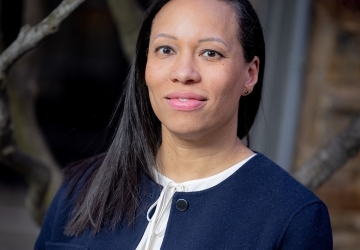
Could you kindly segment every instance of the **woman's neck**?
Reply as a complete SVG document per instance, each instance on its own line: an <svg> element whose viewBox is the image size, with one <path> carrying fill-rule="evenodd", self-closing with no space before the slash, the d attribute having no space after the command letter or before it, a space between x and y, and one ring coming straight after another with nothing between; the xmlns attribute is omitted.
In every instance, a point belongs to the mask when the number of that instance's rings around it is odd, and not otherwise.
<svg viewBox="0 0 360 250"><path fill-rule="evenodd" d="M228 138L226 136L217 138L210 138L199 140L192 140L180 139L179 137L163 133L162 143L158 151L157 158L157 164L158 170L165 176L179 183L181 182L203 178L211 176L221 172L252 155L254 153L243 144L240 139L235 136Z"/></svg>

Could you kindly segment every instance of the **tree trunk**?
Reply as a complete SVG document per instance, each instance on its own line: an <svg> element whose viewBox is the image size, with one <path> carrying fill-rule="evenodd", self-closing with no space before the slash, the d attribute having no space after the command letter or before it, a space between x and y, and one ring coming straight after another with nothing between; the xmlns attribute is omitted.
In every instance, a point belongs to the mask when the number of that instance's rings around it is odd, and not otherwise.
<svg viewBox="0 0 360 250"><path fill-rule="evenodd" d="M9 104L11 113L11 117L14 125L14 139L18 148L26 154L39 161L45 166L49 168L50 179L48 188L45 194L44 204L47 208L51 201L62 180L62 176L60 171L60 167L54 159L40 130L36 117L36 112L35 107L39 89L38 81L39 79L39 67L40 47L23 56L11 69L7 82L9 97ZM26 0L24 6L24 23L32 25L39 23L43 19L44 1L40 0ZM33 196L36 192L32 191L37 184L38 180L32 181L34 179L25 177L29 183L30 191L26 201L26 206L38 223L41 216L36 214L37 212L32 203ZM47 210L38 212L42 213Z"/></svg>
<svg viewBox="0 0 360 250"><path fill-rule="evenodd" d="M34 48L47 36L56 32L62 21L85 0L64 0L49 16L33 27L28 24L22 28L17 39L0 55L0 160L23 175L28 182L30 187L30 191L26 203L28 209L36 222L40 224L56 190L60 184L61 180L60 170L48 149L36 121L35 104L38 89L37 80L38 70L32 66L36 64L37 57L36 52L28 54L15 65L11 78L5 83L5 75L12 64L24 54L28 51ZM40 0L28 0L25 12L25 20L31 23L36 23L41 17L37 11L42 8ZM8 87L11 98L11 115L14 123L11 121L9 111L10 110L6 86ZM13 128L15 128L15 137L17 144L15 144L13 136Z"/></svg>

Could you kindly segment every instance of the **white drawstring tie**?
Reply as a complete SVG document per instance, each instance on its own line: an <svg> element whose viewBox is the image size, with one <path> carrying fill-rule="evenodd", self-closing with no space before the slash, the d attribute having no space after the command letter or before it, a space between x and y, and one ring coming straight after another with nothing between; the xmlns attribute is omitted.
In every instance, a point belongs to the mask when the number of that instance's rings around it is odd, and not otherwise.
<svg viewBox="0 0 360 250"><path fill-rule="evenodd" d="M163 189L159 197L155 203L148 209L147 215L147 219L149 222L150 229L148 235L146 242L145 249L146 250L150 249L153 237L154 236L162 237L164 234L167 226L163 223L167 223L168 217L163 215L170 212L170 205L172 201L173 195L177 192L182 192L187 191L187 187L177 184L173 182L169 182ZM154 214L150 219L149 215L155 206L156 208Z"/></svg>

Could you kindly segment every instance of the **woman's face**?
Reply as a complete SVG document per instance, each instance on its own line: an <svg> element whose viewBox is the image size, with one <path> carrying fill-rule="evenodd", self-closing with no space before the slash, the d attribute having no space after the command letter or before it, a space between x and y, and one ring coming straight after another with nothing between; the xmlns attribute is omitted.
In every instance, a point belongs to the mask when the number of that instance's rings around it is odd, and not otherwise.
<svg viewBox="0 0 360 250"><path fill-rule="evenodd" d="M246 91L251 92L257 80L259 61L257 57L250 63L245 62L241 45L238 39L239 29L235 12L229 4L216 0L172 0L161 9L154 19L151 32L145 77L148 87L151 104L156 115L161 122L163 131L190 138L197 136L209 135L226 131L236 134L239 99Z"/></svg>

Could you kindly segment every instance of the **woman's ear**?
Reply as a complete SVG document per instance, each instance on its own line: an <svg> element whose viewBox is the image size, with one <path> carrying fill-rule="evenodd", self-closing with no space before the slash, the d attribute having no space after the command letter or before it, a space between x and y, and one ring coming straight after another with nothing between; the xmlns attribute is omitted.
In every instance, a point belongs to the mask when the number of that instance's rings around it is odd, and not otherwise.
<svg viewBox="0 0 360 250"><path fill-rule="evenodd" d="M260 62L259 58L256 55L253 60L249 63L246 66L246 78L242 95L245 96L251 93L254 87L258 80L258 77Z"/></svg>

